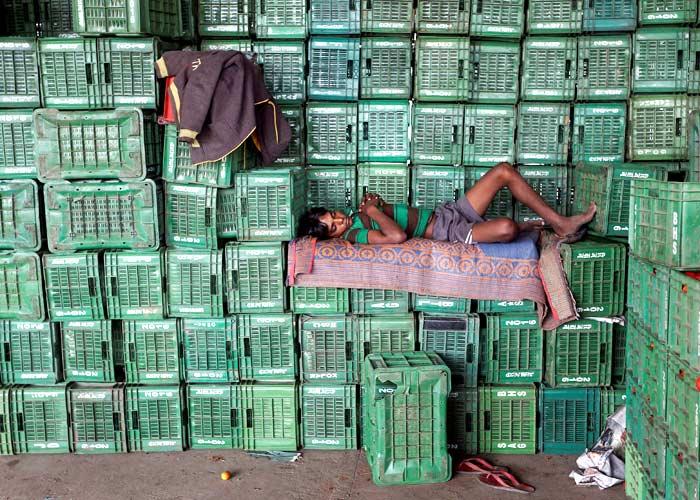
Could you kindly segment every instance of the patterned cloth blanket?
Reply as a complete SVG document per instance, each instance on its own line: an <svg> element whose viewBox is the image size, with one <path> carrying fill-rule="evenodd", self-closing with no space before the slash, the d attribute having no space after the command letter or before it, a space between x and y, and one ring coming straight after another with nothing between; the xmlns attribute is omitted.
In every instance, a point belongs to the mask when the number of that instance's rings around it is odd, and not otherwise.
<svg viewBox="0 0 700 500"><path fill-rule="evenodd" d="M468 245L415 238L402 244L388 245L354 245L339 239L318 241L314 238L301 238L290 243L288 257L288 284L292 286L309 287L366 288L401 290L426 295L492 300L532 300L538 304L538 311L543 328L549 330L577 318L576 308L563 271L558 246L561 241L548 234L541 235L542 252L537 252L537 233L523 235L513 243Z"/></svg>

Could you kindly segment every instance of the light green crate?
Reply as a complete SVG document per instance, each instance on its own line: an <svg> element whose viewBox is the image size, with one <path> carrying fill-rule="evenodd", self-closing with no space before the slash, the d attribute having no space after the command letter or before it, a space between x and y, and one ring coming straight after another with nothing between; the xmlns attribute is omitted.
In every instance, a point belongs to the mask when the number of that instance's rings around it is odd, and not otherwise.
<svg viewBox="0 0 700 500"><path fill-rule="evenodd" d="M226 295L229 314L242 313L284 312L287 307L287 292L285 288L285 251L283 243L273 243L251 242L247 243L231 242L226 245L224 253L226 280Z"/></svg>

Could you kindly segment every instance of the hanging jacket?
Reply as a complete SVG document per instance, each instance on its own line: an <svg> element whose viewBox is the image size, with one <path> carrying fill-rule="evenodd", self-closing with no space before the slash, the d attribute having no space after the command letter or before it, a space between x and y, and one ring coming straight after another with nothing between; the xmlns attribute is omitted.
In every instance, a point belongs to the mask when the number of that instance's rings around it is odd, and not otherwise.
<svg viewBox="0 0 700 500"><path fill-rule="evenodd" d="M196 164L219 160L237 149L250 137L259 151L265 164L271 163L285 151L291 139L291 130L265 86L260 68L239 51L169 51L155 62L157 77L162 78L171 77L167 88L168 96L175 105L176 120L179 126L179 140L190 143L192 164Z"/></svg>

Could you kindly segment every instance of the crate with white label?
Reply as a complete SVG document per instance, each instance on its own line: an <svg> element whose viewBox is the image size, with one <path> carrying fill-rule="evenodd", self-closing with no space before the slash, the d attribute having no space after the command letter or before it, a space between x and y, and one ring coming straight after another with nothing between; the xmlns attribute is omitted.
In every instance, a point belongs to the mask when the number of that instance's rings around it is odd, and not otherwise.
<svg viewBox="0 0 700 500"><path fill-rule="evenodd" d="M126 399L128 448L129 452L155 452L182 451L186 442L186 400L183 389L178 385L156 385L152 386L132 385L125 388Z"/></svg>
<svg viewBox="0 0 700 500"><path fill-rule="evenodd" d="M478 388L479 396L478 406L479 420L479 443L478 448L481 453L518 454L535 454L537 441L537 390L535 384L514 386L482 386Z"/></svg>
<svg viewBox="0 0 700 500"><path fill-rule="evenodd" d="M359 382L360 365L364 356L361 351L357 326L352 315L334 315L332 316L302 316L299 320L299 326L302 381L307 382L320 382L332 384L348 384Z"/></svg>
<svg viewBox="0 0 700 500"><path fill-rule="evenodd" d="M71 448L74 453L81 454L122 453L127 452L126 411L124 384L96 384L76 383L68 386L67 393L67 399L70 417L70 428Z"/></svg>
<svg viewBox="0 0 700 500"><path fill-rule="evenodd" d="M300 386L301 434L302 447L306 449L340 450L351 449L357 449L358 441L358 385L328 385L324 383L313 383Z"/></svg>
<svg viewBox="0 0 700 500"><path fill-rule="evenodd" d="M136 384L178 384L182 378L183 361L182 356L182 341L180 327L176 319L167 319L163 320L129 320L123 322L123 348L124 366L127 383Z"/></svg>
<svg viewBox="0 0 700 500"><path fill-rule="evenodd" d="M225 264L227 305L229 314L240 313L265 313L284 312L287 308L287 291L285 287L285 249L283 243L275 242L231 242L226 245L224 252Z"/></svg>
<svg viewBox="0 0 700 500"><path fill-rule="evenodd" d="M293 314L271 313L267 314L237 314L238 329L236 350L238 355L239 374L242 381L269 382L292 382L298 377L298 344L296 333L295 319Z"/></svg>
<svg viewBox="0 0 700 500"><path fill-rule="evenodd" d="M544 333L535 312L517 313L486 314L486 337L482 345L486 352L483 357L484 363L480 374L486 383L507 384L538 383L542 381L544 369Z"/></svg>
<svg viewBox="0 0 700 500"><path fill-rule="evenodd" d="M121 322L104 320L100 321L72 320L60 323L61 333L61 345L63 356L63 369L66 382L107 383L113 383L124 380L123 353L123 343Z"/></svg>
<svg viewBox="0 0 700 500"><path fill-rule="evenodd" d="M0 382L5 385L18 384L53 384L62 380L61 355L57 323L45 322L15 321L0 321Z"/></svg>
<svg viewBox="0 0 700 500"><path fill-rule="evenodd" d="M209 384L187 385L186 390L188 424L188 441L190 449L242 449L243 417L240 396L240 385L227 383L229 384Z"/></svg>

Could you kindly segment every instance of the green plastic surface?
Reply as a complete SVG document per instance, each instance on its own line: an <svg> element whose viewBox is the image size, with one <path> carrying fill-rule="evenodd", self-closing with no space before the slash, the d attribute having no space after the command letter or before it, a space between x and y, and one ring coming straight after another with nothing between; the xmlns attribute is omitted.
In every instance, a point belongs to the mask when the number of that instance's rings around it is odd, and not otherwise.
<svg viewBox="0 0 700 500"><path fill-rule="evenodd" d="M641 25L694 23L697 19L698 15L698 6L696 2L692 0L674 0L670 2L663 0L639 0L639 22Z"/></svg>
<svg viewBox="0 0 700 500"><path fill-rule="evenodd" d="M306 57L305 43L301 41L256 41L254 46L258 64L262 69L266 87L273 98L279 103L303 103L306 99L306 83L305 79Z"/></svg>
<svg viewBox="0 0 700 500"><path fill-rule="evenodd" d="M324 37L311 37L308 46L308 58L309 62L308 79L308 95L310 99L338 101L357 100L359 95L360 57L360 40L356 38Z"/></svg>
<svg viewBox="0 0 700 500"><path fill-rule="evenodd" d="M108 317L112 319L159 319L164 317L166 300L165 293L165 262L164 249L155 252L115 251L105 252L104 260L105 297Z"/></svg>
<svg viewBox="0 0 700 500"><path fill-rule="evenodd" d="M478 388L455 388L449 394L447 400L447 435L448 449L452 454L457 453L476 454L478 451Z"/></svg>
<svg viewBox="0 0 700 500"><path fill-rule="evenodd" d="M494 300L479 300L477 303L476 311L480 313L500 313L523 312L530 312L535 310L536 304L529 300L508 301Z"/></svg>
<svg viewBox="0 0 700 500"><path fill-rule="evenodd" d="M414 18L413 5L413 0L361 0L361 9L360 24L362 33L383 34L405 33L407 34L412 32Z"/></svg>
<svg viewBox="0 0 700 500"><path fill-rule="evenodd" d="M601 397L599 389L574 388L564 389L554 389L543 387L539 393L540 422L539 431L539 451L548 454L578 455L582 450L591 448L600 436L600 409Z"/></svg>
<svg viewBox="0 0 700 500"><path fill-rule="evenodd" d="M526 38L523 44L522 61L522 87L521 92L523 100L573 101L575 93L577 65L577 41L575 37L540 37L532 36ZM562 4L567 2L556 2Z"/></svg>
<svg viewBox="0 0 700 500"><path fill-rule="evenodd" d="M299 331L301 351L301 363L302 381L307 382L320 382L332 384L338 384L359 383L360 365L363 359L359 346L358 332L352 316L346 315L335 315L323 317L302 316L299 321Z"/></svg>
<svg viewBox="0 0 700 500"><path fill-rule="evenodd" d="M149 34L169 38L180 37L183 33L181 6L180 0L141 0L137 2L125 0L113 0L108 3L92 0L72 0L72 8L73 30L82 35L101 35L105 34L122 35Z"/></svg>
<svg viewBox="0 0 700 500"><path fill-rule="evenodd" d="M123 344L124 366L126 377L126 382L130 384L178 384L182 378L183 365L182 352L182 336L177 320L173 319L165 320L128 320L123 322Z"/></svg>
<svg viewBox="0 0 700 500"><path fill-rule="evenodd" d="M636 93L644 93L683 92L688 90L688 84L690 48L689 42L690 37L688 28L643 28L634 33L634 53L632 91Z"/></svg>
<svg viewBox="0 0 700 500"><path fill-rule="evenodd" d="M238 37L249 36L250 31L252 3L248 0L235 0L231 2L219 0L201 0L199 3L199 20L198 31L201 36L224 37Z"/></svg>
<svg viewBox="0 0 700 500"><path fill-rule="evenodd" d="M582 162L587 163L601 163L620 162L624 161L626 129L626 103L612 104L604 103L576 104L574 110L572 148L572 163Z"/></svg>
<svg viewBox="0 0 700 500"><path fill-rule="evenodd" d="M583 7L585 0L573 0L569 1L557 0L529 0L528 5L527 28L527 32L531 34L539 34L580 33L582 29Z"/></svg>
<svg viewBox="0 0 700 500"><path fill-rule="evenodd" d="M673 269L670 273L668 312L668 341L669 349L677 354L694 369L700 370L700 324L698 320L700 316L700 282L697 278Z"/></svg>
<svg viewBox="0 0 700 500"><path fill-rule="evenodd" d="M471 2L470 34L473 36L478 36L498 38L510 38L519 39L523 33L525 21L525 0L480 0Z"/></svg>
<svg viewBox="0 0 700 500"><path fill-rule="evenodd" d="M344 288L306 287L291 287L290 292L291 311L297 314L303 314L324 315L331 314L346 313L350 311L350 305L349 290Z"/></svg>
<svg viewBox="0 0 700 500"><path fill-rule="evenodd" d="M309 102L306 109L307 139L307 158L309 163L318 165L335 164L355 164L357 160L358 136L358 108L357 103L335 103Z"/></svg>
<svg viewBox="0 0 700 500"><path fill-rule="evenodd" d="M479 316L474 314L443 316L433 316L422 313L419 317L419 342L421 351L436 352L450 369L452 387L476 387L477 383L480 339L479 330Z"/></svg>
<svg viewBox="0 0 700 500"><path fill-rule="evenodd" d="M289 144L285 150L274 162L275 165L285 166L288 165L303 165L306 161L306 125L304 109L302 105L288 104L280 106L280 112L289 125L291 130L292 135Z"/></svg>
<svg viewBox="0 0 700 500"><path fill-rule="evenodd" d="M409 293L405 291L395 290L369 289L350 289L350 302L352 312L356 314L364 314L371 315L393 313L405 313L409 312L411 303Z"/></svg>
<svg viewBox="0 0 700 500"><path fill-rule="evenodd" d="M570 169L566 166L546 166L522 166L518 169L520 173L531 187L543 198L549 206L562 215L567 215L570 209L572 194L570 186ZM516 201L515 208L515 217L517 221L541 220L541 216L528 207Z"/></svg>
<svg viewBox="0 0 700 500"><path fill-rule="evenodd" d="M364 99L378 98L383 99L409 99L412 91L412 73L411 69L412 57L412 40L408 37L362 37L361 42L361 52L360 97ZM368 2L374 5L380 2Z"/></svg>
<svg viewBox="0 0 700 500"><path fill-rule="evenodd" d="M37 42L32 38L0 38L0 106L4 108L34 108L40 106L39 75L39 70L37 48Z"/></svg>
<svg viewBox="0 0 700 500"><path fill-rule="evenodd" d="M459 104L417 103L413 108L412 125L413 133L411 147L411 159L414 164L459 165L462 161L464 114L464 106Z"/></svg>
<svg viewBox="0 0 700 500"><path fill-rule="evenodd" d="M578 38L578 68L577 97L581 100L620 100L628 98L631 90L631 63L632 41L630 35L612 35L608 36L584 36ZM594 9L605 3L599 1L594 4Z"/></svg>
<svg viewBox="0 0 700 500"><path fill-rule="evenodd" d="M94 320L106 318L103 302L103 276L100 269L100 255L94 252L71 254L43 254L42 261L49 318L54 321L63 321L72 319L81 320Z"/></svg>
<svg viewBox="0 0 700 500"><path fill-rule="evenodd" d="M469 97L470 102L483 103L502 103L513 104L517 103L519 95L520 51L520 44L515 42L473 40L470 44L469 76L471 80L471 87Z"/></svg>
<svg viewBox="0 0 700 500"><path fill-rule="evenodd" d="M567 162L570 140L570 105L566 103L545 103L521 102L518 107L518 123L517 152L516 159L518 163L529 164L548 164L563 165Z"/></svg>
<svg viewBox="0 0 700 500"><path fill-rule="evenodd" d="M404 162L408 160L410 155L410 145L408 132L411 121L409 101L385 100L372 101L364 100L359 102L358 131L358 161Z"/></svg>
<svg viewBox="0 0 700 500"><path fill-rule="evenodd" d="M120 322L112 321L69 321L61 323L61 340L64 378L68 382L113 383L123 379L123 348L122 327Z"/></svg>
<svg viewBox="0 0 700 500"><path fill-rule="evenodd" d="M10 388L11 423L13 448L15 454L34 453L68 453L70 440L69 433L69 420L66 397L66 385L55 385L53 386L15 386Z"/></svg>
<svg viewBox="0 0 700 500"><path fill-rule="evenodd" d="M349 211L357 206L356 179L356 170L354 166L310 166L305 169L306 177L307 207L324 207L330 210L338 210Z"/></svg>
<svg viewBox="0 0 700 500"><path fill-rule="evenodd" d="M17 384L53 384L62 380L62 375L60 359L61 355L57 324L45 322L9 321L0 321L0 346L2 353L0 360L0 380L4 385Z"/></svg>
<svg viewBox="0 0 700 500"><path fill-rule="evenodd" d="M196 251L168 249L166 253L167 301L168 316L198 318L224 317L224 293L223 250Z"/></svg>
<svg viewBox="0 0 700 500"><path fill-rule="evenodd" d="M433 166L417 166L412 167L411 182L411 206L430 209L434 209L446 202L456 201L464 195L465 179L465 167Z"/></svg>
<svg viewBox="0 0 700 500"><path fill-rule="evenodd" d="M491 167L500 162L508 162L513 163L515 159L515 144L516 110L515 106L495 105L477 105L467 104L465 108L464 131L464 154L462 164L469 166L486 166Z"/></svg>
<svg viewBox="0 0 700 500"><path fill-rule="evenodd" d="M311 35L327 35L331 34L342 35L351 35L360 33L360 6L358 1L348 1L348 2L333 0L315 0L309 4L309 30Z"/></svg>
<svg viewBox="0 0 700 500"><path fill-rule="evenodd" d="M42 234L40 220L41 206L37 183L31 180L10 180L0 182L0 249L37 250L42 246Z"/></svg>
<svg viewBox="0 0 700 500"><path fill-rule="evenodd" d="M242 402L241 407L244 412L243 448L247 450L276 451L294 451L298 448L300 439L298 423L299 404L297 384L240 384Z"/></svg>
<svg viewBox="0 0 700 500"><path fill-rule="evenodd" d="M204 384L200 385L188 385L186 391L188 414L188 435L189 449L235 449L242 448L243 420L244 416L241 407L240 386L233 384Z"/></svg>
<svg viewBox="0 0 700 500"><path fill-rule="evenodd" d="M469 34L469 28L470 0L430 0L432 1L419 2L416 11L416 31L419 33L442 34Z"/></svg>
<svg viewBox="0 0 700 500"><path fill-rule="evenodd" d="M225 263L227 304L229 313L284 312L287 307L287 295L285 287L285 251L283 243L245 243L231 242L226 245L224 253Z"/></svg>
<svg viewBox="0 0 700 500"><path fill-rule="evenodd" d="M523 385L519 386L482 386L478 388L479 396L478 408L479 416L479 444L478 448L480 453L525 454L535 454L537 441L536 437L537 425L537 388L533 385Z"/></svg>
<svg viewBox="0 0 700 500"><path fill-rule="evenodd" d="M541 383L544 369L544 333L534 312L514 313L490 314L486 315L486 331L481 346L485 351L485 371L483 375L486 383L505 384Z"/></svg>
<svg viewBox="0 0 700 500"><path fill-rule="evenodd" d="M409 189L410 185L409 180L409 170L406 164L398 163L380 163L376 162L359 164L357 168L357 200L361 200L366 193L379 193L384 201L391 204L408 203Z"/></svg>
<svg viewBox="0 0 700 500"><path fill-rule="evenodd" d="M178 385L137 386L126 386L127 427L128 445L129 452L141 451L146 452L182 451L186 442L186 420L182 419L185 412L185 401L183 391Z"/></svg>
<svg viewBox="0 0 700 500"><path fill-rule="evenodd" d="M0 110L0 138L2 138L2 145L0 145L0 178L5 179L36 178L37 174L36 162L34 160L34 136L32 118L33 111L28 109L24 110Z"/></svg>
<svg viewBox="0 0 700 500"><path fill-rule="evenodd" d="M182 248L208 249L217 247L216 209L217 195L216 188L184 184L167 183L165 187L165 226L166 242L169 247Z"/></svg>
<svg viewBox="0 0 700 500"><path fill-rule="evenodd" d="M412 294L412 309L417 312L422 312L434 314L448 315L453 314L465 314L471 311L471 300L463 298L445 297L433 296L416 294Z"/></svg>
<svg viewBox="0 0 700 500"><path fill-rule="evenodd" d="M307 9L305 0L255 0L255 8L254 29L257 37L262 39L269 38L299 38L304 39L307 34Z"/></svg>
<svg viewBox="0 0 700 500"><path fill-rule="evenodd" d="M239 361L240 379L244 381L269 382L292 382L298 377L298 359L296 327L293 314L241 314L237 316L238 329L236 350L238 354Z"/></svg>
<svg viewBox="0 0 700 500"><path fill-rule="evenodd" d="M237 324L235 316L223 319L182 319L181 324L184 365L184 378L189 383L218 383L235 382L239 381L237 342Z"/></svg>
<svg viewBox="0 0 700 500"><path fill-rule="evenodd" d="M124 388L122 384L111 385L99 384L71 384L67 390L67 397L70 416L70 430L71 448L75 453L82 454L123 453L127 452L126 411Z"/></svg>
<svg viewBox="0 0 700 500"><path fill-rule="evenodd" d="M633 31L637 25L637 0L603 0L605 1L584 2L582 23L584 31L598 32L621 31Z"/></svg>
<svg viewBox="0 0 700 500"><path fill-rule="evenodd" d="M337 386L318 383L320 384L303 384L300 389L301 424L300 428L302 447L306 449L338 450L351 449L356 449L358 444L358 433L357 418L358 414L357 385L347 385Z"/></svg>
<svg viewBox="0 0 700 500"><path fill-rule="evenodd" d="M419 36L416 43L414 90L414 97L420 101L463 101L469 98L470 88L469 61L470 45L470 39L466 37L441 37ZM430 2L431 5L440 2Z"/></svg>

